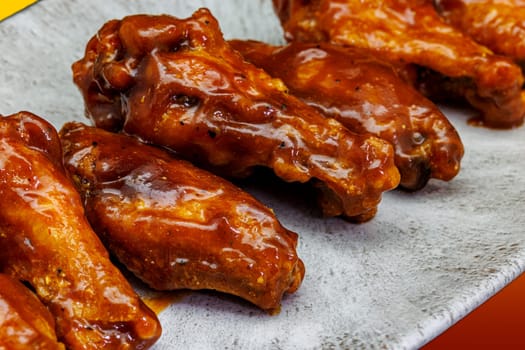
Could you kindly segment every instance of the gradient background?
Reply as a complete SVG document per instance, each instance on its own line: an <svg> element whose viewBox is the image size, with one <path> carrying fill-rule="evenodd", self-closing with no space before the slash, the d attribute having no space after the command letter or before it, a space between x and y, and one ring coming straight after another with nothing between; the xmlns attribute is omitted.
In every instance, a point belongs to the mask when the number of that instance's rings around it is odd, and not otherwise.
<svg viewBox="0 0 525 350"><path fill-rule="evenodd" d="M1 2L0 7L0 20L2 20L12 15L34 3L38 1L36 0L9 0L7 1L5 0Z"/></svg>
<svg viewBox="0 0 525 350"><path fill-rule="evenodd" d="M525 272L498 293L435 339L421 349L423 350L452 349L525 349Z"/></svg>

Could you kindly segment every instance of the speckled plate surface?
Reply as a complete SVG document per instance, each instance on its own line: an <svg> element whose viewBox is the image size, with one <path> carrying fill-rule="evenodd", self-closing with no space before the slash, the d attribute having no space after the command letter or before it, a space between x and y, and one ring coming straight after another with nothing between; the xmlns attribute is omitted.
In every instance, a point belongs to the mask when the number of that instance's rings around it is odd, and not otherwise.
<svg viewBox="0 0 525 350"><path fill-rule="evenodd" d="M281 314L270 316L236 298L212 293L185 292L159 315L165 332L154 349L220 349L417 348L430 340L503 287L525 269L525 127L505 132L467 126L468 112L446 109L447 114L462 136L466 151L460 175L450 183L432 181L419 193L390 192L385 195L376 218L366 224L356 225L337 219L322 219L299 188L274 181L248 184L248 190L274 210L284 225L300 234L299 253L307 266L307 274L302 286L297 293L284 299ZM226 38L251 38L276 43L281 42L282 34L269 0L217 0L213 1L175 0L43 0L28 9L0 23L0 113L6 115L22 110L31 111L48 119L58 128L67 120L85 121L81 96L72 82L70 64L82 56L86 42L106 20L134 13L166 13L186 18L201 5L210 8L219 20Z"/></svg>

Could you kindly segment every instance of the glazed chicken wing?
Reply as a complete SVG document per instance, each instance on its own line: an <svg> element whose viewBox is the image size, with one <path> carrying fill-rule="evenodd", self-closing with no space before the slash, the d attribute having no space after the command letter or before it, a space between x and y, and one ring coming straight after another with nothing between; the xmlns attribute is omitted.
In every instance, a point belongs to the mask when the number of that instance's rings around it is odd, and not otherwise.
<svg viewBox="0 0 525 350"><path fill-rule="evenodd" d="M435 9L431 0L369 0L365 1L351 0L274 0L274 6L280 18L288 41L319 42L324 41L369 49L382 58L394 63L401 70L410 70L414 67L413 82L423 93L435 99L449 99L451 95L461 96L482 113L483 123L488 126L498 128L508 128L522 124L525 113L525 96L522 92L523 79L520 68L509 58L493 54L489 49L474 42L471 38L444 22Z"/></svg>
<svg viewBox="0 0 525 350"><path fill-rule="evenodd" d="M268 74L247 62L224 41L216 20L207 9L201 9L190 18L181 20L173 17L137 15L107 23L88 44L84 58L73 65L74 79L84 96L88 113L97 126L113 130L122 128L127 133L139 136L146 141L167 147L199 163L213 166L216 171L229 176L246 176L256 166L270 167L284 181L314 181L320 192L320 204L326 216L342 215L356 221L363 221L373 217L382 193L397 186L400 176L394 164L392 146L379 138L354 134L333 119L325 118L313 108L286 93L286 88L280 80L271 78Z"/></svg>
<svg viewBox="0 0 525 350"><path fill-rule="evenodd" d="M54 319L49 311L32 292L19 281L5 274L0 273L0 349L13 350L61 350L65 349L64 345L58 342L56 336Z"/></svg>
<svg viewBox="0 0 525 350"><path fill-rule="evenodd" d="M70 349L145 349L155 342L160 335L160 325L154 313L145 306L117 268L111 263L107 252L85 218L81 200L73 185L66 176L62 164L62 152L57 133L51 125L38 117L25 111L11 116L0 118L0 245L0 268L7 274L27 282L55 317L58 338Z"/></svg>
<svg viewBox="0 0 525 350"><path fill-rule="evenodd" d="M439 13L451 24L469 35L475 40L498 54L510 57L525 67L525 1L521 0L434 0Z"/></svg>
<svg viewBox="0 0 525 350"><path fill-rule="evenodd" d="M304 273L304 267L296 252L297 235L283 228L271 211L245 192L219 177L198 168L185 161L172 158L167 152L141 143L129 136L116 134L77 123L68 123L60 131L64 152L65 165L84 198L87 217L108 247L122 263L153 288L161 290L183 289L213 289L239 296L265 309L277 309L285 292L292 293L300 286Z"/></svg>
<svg viewBox="0 0 525 350"><path fill-rule="evenodd" d="M325 43L319 44L293 43L280 47L253 41L231 40L230 44L251 62L267 71L270 75L282 79L292 93L307 103L315 107L325 115L337 119L348 128L359 133L371 133L393 144L395 152L395 162L401 174L400 185L407 189L416 190L424 186L431 177L443 180L450 180L458 173L463 152L462 143L455 129L435 105L420 94L397 75L391 67L359 49L349 47L343 48Z"/></svg>

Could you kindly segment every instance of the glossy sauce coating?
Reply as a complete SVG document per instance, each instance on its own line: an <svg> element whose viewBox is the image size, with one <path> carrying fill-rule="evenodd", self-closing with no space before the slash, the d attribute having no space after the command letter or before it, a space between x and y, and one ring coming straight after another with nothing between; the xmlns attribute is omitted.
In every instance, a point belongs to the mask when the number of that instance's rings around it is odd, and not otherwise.
<svg viewBox="0 0 525 350"><path fill-rule="evenodd" d="M355 135L333 119L326 119L313 108L288 94L283 83L247 62L224 41L216 20L206 9L200 9L190 18L183 20L168 16L154 16L138 15L107 23L87 45L85 57L73 65L74 79L84 96L88 113L97 126L117 130L121 124L125 132L135 135L149 142L167 147L197 162L211 166L218 172L230 176L247 176L255 166L269 167L284 181L314 182L320 193L320 204L324 214L330 216L342 215L356 221L368 220L375 215L382 192L394 188L399 183L399 174L394 165L392 146L377 137ZM104 98L111 103L103 107L97 107Z"/></svg>
<svg viewBox="0 0 525 350"><path fill-rule="evenodd" d="M198 168L183 160L174 159L165 151L140 143L134 138L75 123L68 123L60 131L64 152L65 165L83 196L88 219L112 252L133 272L150 286L159 290L188 289L211 289L240 296L264 309L278 309L283 293L296 291L304 277L304 267L296 252L297 234L287 230L281 225L271 210L263 205L250 195L221 178Z"/></svg>
<svg viewBox="0 0 525 350"><path fill-rule="evenodd" d="M56 130L44 120L27 112L23 112L0 119L0 221L0 261L0 269L9 275L28 282L55 318L58 339L70 349L146 349L160 337L161 327L154 313L144 305L120 272L110 261L106 250L87 222L79 195L65 174L62 165L62 152Z"/></svg>
<svg viewBox="0 0 525 350"><path fill-rule="evenodd" d="M435 9L431 0L389 0L385 1L373 0L362 1L356 0L274 0L275 8L281 20L288 40L312 42L329 41L333 43L370 49L382 58L401 66L409 65L418 65L417 78L413 82L421 91L433 98L450 98L451 93L461 96L482 113L484 122L488 126L498 128L508 128L522 124L525 113L525 97L521 89L524 81L519 67L508 58L494 54L487 48L478 44L468 36L444 22Z"/></svg>
<svg viewBox="0 0 525 350"><path fill-rule="evenodd" d="M483 45L486 46L496 53L510 57L521 64L525 64L525 1L521 0L434 0L439 13L451 24L464 32Z"/></svg>
<svg viewBox="0 0 525 350"><path fill-rule="evenodd" d="M55 332L55 324L52 315L34 294L18 280L0 272L0 349L17 350L56 350L65 349L64 345L58 342Z"/></svg>
<svg viewBox="0 0 525 350"><path fill-rule="evenodd" d="M336 119L351 130L360 133L371 133L393 144L395 152L395 162L401 174L400 185L407 189L414 190L422 188L431 177L443 180L450 180L458 173L463 152L463 145L455 129L437 107L399 77L389 65L379 61L367 52L356 48L335 46L327 43L313 44L295 42L281 47L253 41L231 40L230 44L248 60L272 75L283 80L293 94L320 111L325 115Z"/></svg>

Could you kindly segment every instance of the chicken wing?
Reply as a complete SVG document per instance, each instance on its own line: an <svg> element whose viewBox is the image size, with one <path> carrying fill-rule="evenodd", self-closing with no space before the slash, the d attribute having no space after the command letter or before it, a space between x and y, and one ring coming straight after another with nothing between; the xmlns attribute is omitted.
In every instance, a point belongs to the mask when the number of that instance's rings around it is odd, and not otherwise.
<svg viewBox="0 0 525 350"><path fill-rule="evenodd" d="M0 119L0 222L0 266L6 274L28 282L41 300L49 308L55 319L58 338L70 349L121 349L146 348L155 342L160 335L161 327L154 313L146 307L120 272L110 261L107 252L85 218L81 200L73 185L66 176L62 164L62 151L56 130L44 120L27 112L23 112Z"/></svg>
<svg viewBox="0 0 525 350"><path fill-rule="evenodd" d="M382 58L394 63L400 70L410 70L415 67L411 82L425 94L433 99L449 99L451 95L461 96L482 113L482 121L485 125L496 128L509 128L522 124L525 114L525 96L522 92L523 78L520 68L509 58L493 54L489 49L474 42L471 38L444 22L435 9L431 0L369 0L365 1L351 0L274 0L274 6L282 22L288 41L316 42L328 41L336 44L354 46L369 49Z"/></svg>
<svg viewBox="0 0 525 350"><path fill-rule="evenodd" d="M243 54L246 59L265 70L273 76L282 79L294 95L321 111L324 115L338 120L349 129L361 133L371 133L393 144L395 152L395 163L401 174L400 185L409 190L421 189L431 177L443 180L450 180L458 173L463 152L463 146L458 134L452 125L434 104L425 98L398 76L390 66L372 57L369 53L357 48L347 47L343 48L325 43L313 44L295 42L281 48L260 42L237 40L231 40L230 45Z"/></svg>
<svg viewBox="0 0 525 350"><path fill-rule="evenodd" d="M64 345L58 342L56 337L54 320L49 311L32 292L19 281L5 274L0 273L0 349L19 350L56 350L65 349Z"/></svg>
<svg viewBox="0 0 525 350"><path fill-rule="evenodd" d="M154 16L138 15L107 23L87 45L85 57L73 65L74 79L84 96L88 113L97 126L114 130L120 128L149 142L169 148L201 164L211 165L219 173L230 176L246 176L256 166L270 167L284 181L315 182L320 194L320 204L325 215L332 216L342 215L356 221L368 220L375 214L382 192L394 188L399 182L399 174L393 162L392 146L379 138L351 133L337 121L325 118L313 108L286 93L286 88L280 80L271 78L268 74L247 62L225 42L216 20L207 9L200 9L189 19L179 19L168 16Z"/></svg>
<svg viewBox="0 0 525 350"><path fill-rule="evenodd" d="M452 25L471 36L476 41L489 48L496 53L510 57L525 67L525 1L521 0L434 0L439 13Z"/></svg>
<svg viewBox="0 0 525 350"><path fill-rule="evenodd" d="M285 292L292 293L299 287L304 275L304 267L296 252L297 234L283 228L272 211L247 193L221 178L198 168L183 160L174 159L165 151L141 143L129 136L116 134L77 123L68 123L60 131L64 152L65 165L84 198L87 217L104 242L123 264L151 287L161 290L184 289L212 289L240 296L264 309L277 309Z"/></svg>

